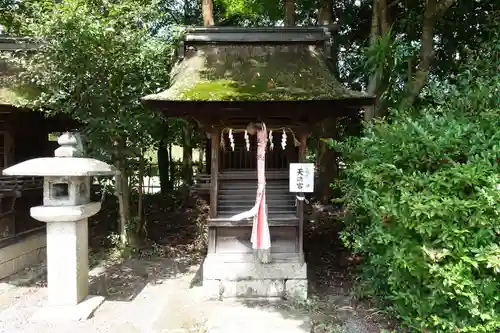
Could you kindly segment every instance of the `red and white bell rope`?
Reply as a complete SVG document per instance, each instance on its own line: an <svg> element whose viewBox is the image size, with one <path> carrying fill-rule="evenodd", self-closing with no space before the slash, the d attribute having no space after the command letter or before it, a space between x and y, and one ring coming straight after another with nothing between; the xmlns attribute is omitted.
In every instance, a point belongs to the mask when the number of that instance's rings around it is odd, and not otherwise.
<svg viewBox="0 0 500 333"><path fill-rule="evenodd" d="M264 123L254 125L256 137L257 135L257 188L256 201L254 207L248 211L235 215L230 219L234 221L240 221L240 220L253 217L253 224L251 242L257 258L261 263L267 263L271 261L271 256L270 251L271 245L266 199L265 160L266 148L268 140L266 127Z"/></svg>
<svg viewBox="0 0 500 333"><path fill-rule="evenodd" d="M270 234L267 215L267 208L265 190L265 185L258 184L256 201L255 205L249 210L233 216L231 218L232 221L240 221L244 219L253 218L253 223L251 239L252 247L256 253L258 260L264 263L270 262L270 251L271 245Z"/></svg>

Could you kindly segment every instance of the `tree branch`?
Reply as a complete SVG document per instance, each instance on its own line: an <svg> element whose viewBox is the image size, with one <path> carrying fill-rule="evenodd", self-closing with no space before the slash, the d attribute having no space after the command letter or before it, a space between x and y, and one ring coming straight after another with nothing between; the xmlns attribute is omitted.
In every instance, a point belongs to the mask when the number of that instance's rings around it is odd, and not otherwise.
<svg viewBox="0 0 500 333"><path fill-rule="evenodd" d="M440 19L444 14L456 1L457 0L442 0L437 3L437 4L434 15L434 19Z"/></svg>
<svg viewBox="0 0 500 333"><path fill-rule="evenodd" d="M414 102L427 82L428 77L431 65L435 55L434 48L434 31L436 23L444 14L446 10L454 4L456 0L442 0L438 2L437 0L427 0L423 18L420 53L420 60L414 75L408 79L406 86L406 95L402 102L402 108L410 107Z"/></svg>
<svg viewBox="0 0 500 333"><path fill-rule="evenodd" d="M395 0L391 2L388 6L388 8L391 8L401 2L403 0Z"/></svg>

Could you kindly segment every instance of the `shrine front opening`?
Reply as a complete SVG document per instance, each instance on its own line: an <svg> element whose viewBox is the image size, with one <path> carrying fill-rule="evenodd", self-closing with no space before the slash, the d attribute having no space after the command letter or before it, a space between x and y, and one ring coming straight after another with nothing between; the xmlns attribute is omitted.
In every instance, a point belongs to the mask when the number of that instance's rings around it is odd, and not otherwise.
<svg viewBox="0 0 500 333"><path fill-rule="evenodd" d="M220 165L219 167L221 171L240 170L256 170L256 136L248 136L249 146L247 150L244 132L237 132L232 134L234 138L234 150L230 145L228 137L223 135L222 139L224 143L220 155ZM273 144L275 149L269 149L266 154L266 170L288 170L288 166L290 162L297 161L298 155L298 147L291 142L286 145L285 149L282 149L281 144L282 136L283 132L272 132L270 140Z"/></svg>
<svg viewBox="0 0 500 333"><path fill-rule="evenodd" d="M210 173L210 217L208 221L208 253L203 266L203 283L208 295L213 298L240 297L307 297L307 270L303 250L303 231L304 225L303 202L289 190L289 163L305 161L307 139L316 124L329 117L356 115L361 107L372 104L372 98L346 88L335 79L327 63L331 40L330 31L325 28L284 27L276 28L225 28L194 28L187 31L179 60L172 72L172 86L162 93L144 97L144 102L168 117L181 117L197 121L210 140L210 155L208 160Z"/></svg>

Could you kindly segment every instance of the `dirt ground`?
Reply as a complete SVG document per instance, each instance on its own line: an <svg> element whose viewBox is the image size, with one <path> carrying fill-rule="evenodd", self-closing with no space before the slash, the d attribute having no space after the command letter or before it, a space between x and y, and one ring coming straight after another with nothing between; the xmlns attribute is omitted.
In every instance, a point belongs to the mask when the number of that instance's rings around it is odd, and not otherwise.
<svg viewBox="0 0 500 333"><path fill-rule="evenodd" d="M199 303L201 290L200 265L204 256L206 205L202 200L191 200L184 208L174 211L163 208L168 206L158 199L150 198L147 202L148 233L150 240L138 251L131 253L123 260L109 251L111 241L105 236L113 226L103 223L102 218L109 221L112 216L105 212L91 226L94 268L91 280L91 294L105 294L107 300L100 311L109 312L109 317L123 317L121 307L128 303L133 304L144 311L156 312L181 313L174 319L169 318L167 323L160 323L161 332L204 332L203 313L206 306ZM317 217L307 225L305 236L305 249L309 272L310 298L307 302L286 305L307 313L313 321L313 333L379 333L391 326L391 322L384 318L383 312L355 299L351 294L353 275L358 260L342 247L338 240L339 224L333 217ZM43 301L46 282L46 267L43 263L24 270L0 282L0 332L43 332L34 326L31 330L11 330L25 322L30 313L26 299L32 298L31 308ZM161 298L154 311L151 301L142 300L148 304L140 305L141 299L148 291L159 295L159 288L184 292L170 293L166 298L180 300L163 304ZM99 323L99 319L93 319L103 327L113 327L118 324L114 318L103 323ZM11 318L2 311L11 308L16 309L16 320ZM146 332L143 328L124 327L122 332ZM141 318L134 314L138 322L155 322L150 318ZM2 330L2 321L11 321L8 331ZM91 332L90 326L82 325L81 332ZM178 311L181 306L191 310ZM114 311L108 307L115 304ZM80 331L72 328L73 333ZM104 329L98 331L109 332Z"/></svg>
<svg viewBox="0 0 500 333"><path fill-rule="evenodd" d="M352 290L354 283L356 269L360 259L345 249L340 242L338 235L341 225L333 219L319 217L310 223L305 230L304 243L308 268L309 292L311 303L308 308L314 324L314 333L369 333L392 332L393 322L387 319L383 311L374 307L367 301L359 301L354 295Z"/></svg>

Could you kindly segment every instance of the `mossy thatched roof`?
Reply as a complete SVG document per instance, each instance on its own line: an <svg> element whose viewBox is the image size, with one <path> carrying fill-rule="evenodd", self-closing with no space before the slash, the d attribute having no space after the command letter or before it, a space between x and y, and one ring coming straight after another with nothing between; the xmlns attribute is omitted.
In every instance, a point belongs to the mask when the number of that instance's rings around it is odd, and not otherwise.
<svg viewBox="0 0 500 333"><path fill-rule="evenodd" d="M16 89L16 82L17 76L21 71L13 65L5 54L1 54L0 57L0 105L17 105L21 104L25 102L23 95L19 89Z"/></svg>
<svg viewBox="0 0 500 333"><path fill-rule="evenodd" d="M35 50L37 46L31 43L29 38L23 37L12 38L0 36L0 105L24 106L28 101L28 94L32 94L32 91L20 83L19 76L24 70L14 61L16 56L19 56L18 52Z"/></svg>
<svg viewBox="0 0 500 333"><path fill-rule="evenodd" d="M263 101L272 100L279 101L302 100L337 100L368 97L364 93L351 91L338 82L328 67L320 47L306 43L256 44L232 44L226 43L221 45L213 44L202 44L187 48L184 58L174 68L171 75L172 83L169 89L160 93L143 97L147 101Z"/></svg>

